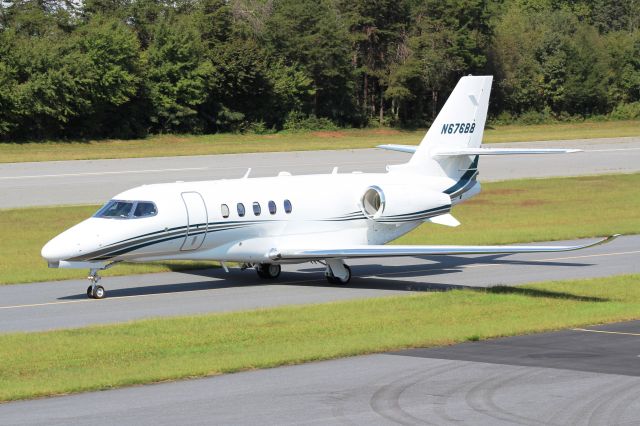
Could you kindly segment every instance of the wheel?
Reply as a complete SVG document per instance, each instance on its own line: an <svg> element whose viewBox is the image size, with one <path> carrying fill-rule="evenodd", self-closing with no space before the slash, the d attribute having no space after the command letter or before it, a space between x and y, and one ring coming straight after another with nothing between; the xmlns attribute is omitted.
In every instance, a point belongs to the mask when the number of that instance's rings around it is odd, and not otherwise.
<svg viewBox="0 0 640 426"><path fill-rule="evenodd" d="M347 276L346 279L342 280L343 279L338 279L341 285L342 284L348 284L350 281L352 275L351 268L347 265L345 264L344 266L347 272Z"/></svg>
<svg viewBox="0 0 640 426"><path fill-rule="evenodd" d="M276 279L280 275L281 271L281 266L277 264L261 264L255 269L259 277L265 279Z"/></svg>
<svg viewBox="0 0 640 426"><path fill-rule="evenodd" d="M274 279L278 278L281 272L281 266L278 264L270 264L264 269L266 269L268 278L273 279Z"/></svg>
<svg viewBox="0 0 640 426"><path fill-rule="evenodd" d="M336 277L333 273L329 273L325 274L325 276L329 284L339 284L343 285L348 284L351 278L352 273L351 272L351 268L347 265L345 263L344 267L347 272L347 278L343 279Z"/></svg>
<svg viewBox="0 0 640 426"><path fill-rule="evenodd" d="M333 275L325 274L325 277L328 283L333 285L338 284L339 284L339 280L334 276Z"/></svg>
<svg viewBox="0 0 640 426"><path fill-rule="evenodd" d="M98 285L99 286L96 286L92 296L96 299L100 299L104 298L105 294L105 290L102 286Z"/></svg>
<svg viewBox="0 0 640 426"><path fill-rule="evenodd" d="M93 298L92 291L92 286L90 286L92 285L88 286L87 291L86 290L87 297L92 298Z"/></svg>

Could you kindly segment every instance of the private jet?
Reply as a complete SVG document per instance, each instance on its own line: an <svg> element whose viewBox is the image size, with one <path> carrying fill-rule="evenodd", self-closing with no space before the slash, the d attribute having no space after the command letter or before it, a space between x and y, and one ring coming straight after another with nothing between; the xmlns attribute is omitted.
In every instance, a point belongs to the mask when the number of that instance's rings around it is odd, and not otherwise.
<svg viewBox="0 0 640 426"><path fill-rule="evenodd" d="M99 299L105 297L105 289L99 283L99 272L122 262L145 262L175 260L217 260L227 272L227 262L239 263L243 268L254 268L260 278L275 279L280 275L281 265L314 261L324 265L326 279L333 284L347 284L351 278L351 268L345 263L346 259L403 256L427 256L572 251L611 241L615 235L589 244L575 245L471 246L433 245L385 245L426 222L454 227L460 224L451 214L452 207L479 194L482 186L477 182L479 157L483 155L538 154L572 153L580 150L560 149L525 149L481 147L492 81L492 76L466 76L461 78L435 120L418 146L384 145L379 147L413 154L406 164L388 166L385 173L337 173L294 176L284 171L273 177L250 178L248 173L240 179L143 185L118 194L89 218L58 235L42 248L41 254L52 268L89 268L87 297Z"/></svg>

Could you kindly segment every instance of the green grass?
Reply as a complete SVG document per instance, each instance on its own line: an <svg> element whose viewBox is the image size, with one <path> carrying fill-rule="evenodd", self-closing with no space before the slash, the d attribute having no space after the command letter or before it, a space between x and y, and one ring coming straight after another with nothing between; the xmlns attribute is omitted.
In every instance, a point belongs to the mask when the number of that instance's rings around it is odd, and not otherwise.
<svg viewBox="0 0 640 426"><path fill-rule="evenodd" d="M190 377L204 376L414 347L423 347L580 326L596 323L636 319L640 314L640 274L596 279L540 283L517 288L499 287L487 290L456 290L443 292L234 313L139 321L123 324L47 332L0 335L0 397L2 401L117 387Z"/></svg>
<svg viewBox="0 0 640 426"><path fill-rule="evenodd" d="M547 241L610 235L615 233L630 234L640 233L640 173L632 174L588 176L565 178L514 180L482 184L482 194L453 209L452 214L463 224L455 228L426 224L394 242L400 244L505 244L532 241Z"/></svg>
<svg viewBox="0 0 640 426"><path fill-rule="evenodd" d="M631 234L640 232L640 174L627 174L533 180L518 180L484 184L482 193L472 200L454 208L453 213L463 224L456 228L426 224L395 242L399 244L502 244L519 242L555 240L608 235L615 233ZM0 210L0 269L0 284L83 278L85 271L66 269L49 269L40 255L41 248L49 239L95 212L98 206L67 206L57 207ZM194 263L183 262L139 265L122 264L104 272L104 276L166 271L187 268L216 266L214 262Z"/></svg>
<svg viewBox="0 0 640 426"><path fill-rule="evenodd" d="M171 156L238 153L368 148L381 144L419 144L426 130L410 131L402 131L390 129L347 129L338 131L322 131L306 133L280 133L269 135L247 135L227 134L198 136L180 135L167 135L153 136L143 140L115 140L60 142L14 143L0 143L0 162L48 161L62 160ZM640 121L562 123L543 125L497 125L485 130L484 143L542 140L573 139L630 136L640 136Z"/></svg>

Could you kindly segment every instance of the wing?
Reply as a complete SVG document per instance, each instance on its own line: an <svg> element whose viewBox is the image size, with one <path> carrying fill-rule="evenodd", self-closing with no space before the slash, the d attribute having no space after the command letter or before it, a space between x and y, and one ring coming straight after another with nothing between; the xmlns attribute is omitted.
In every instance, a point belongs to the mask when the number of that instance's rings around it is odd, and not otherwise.
<svg viewBox="0 0 640 426"><path fill-rule="evenodd" d="M617 234L590 243L570 246L538 246L534 245L518 246L511 245L493 246L464 246L442 245L425 246L379 245L362 245L347 247L327 248L323 249L305 248L274 250L268 254L272 260L308 260L340 258L338 259L384 257L419 256L459 255L480 254L505 254L559 252L579 250L607 243L621 235Z"/></svg>

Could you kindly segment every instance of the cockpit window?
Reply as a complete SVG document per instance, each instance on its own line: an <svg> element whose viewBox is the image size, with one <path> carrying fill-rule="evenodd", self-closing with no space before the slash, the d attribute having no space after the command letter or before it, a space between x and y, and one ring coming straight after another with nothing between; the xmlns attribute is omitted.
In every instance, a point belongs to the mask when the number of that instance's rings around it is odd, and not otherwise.
<svg viewBox="0 0 640 426"><path fill-rule="evenodd" d="M157 214L157 210L155 205L151 202L137 202L133 215L135 217L142 217L153 216Z"/></svg>
<svg viewBox="0 0 640 426"><path fill-rule="evenodd" d="M157 215L157 209L154 203L145 201L133 201L111 200L104 205L94 216L100 218L118 218L123 219L147 217Z"/></svg>
<svg viewBox="0 0 640 426"><path fill-rule="evenodd" d="M134 203L126 201L111 200L104 206L94 215L95 217L112 218L127 218L131 212Z"/></svg>

